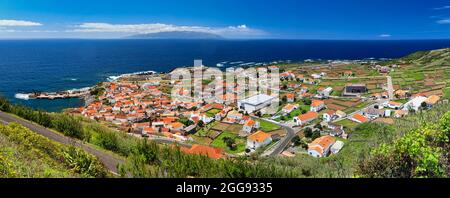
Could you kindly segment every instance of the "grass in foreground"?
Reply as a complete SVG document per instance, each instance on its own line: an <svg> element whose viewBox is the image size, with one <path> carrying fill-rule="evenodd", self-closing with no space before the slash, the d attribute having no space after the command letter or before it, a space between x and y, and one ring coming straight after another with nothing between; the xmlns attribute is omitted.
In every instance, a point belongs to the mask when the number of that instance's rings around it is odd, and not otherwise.
<svg viewBox="0 0 450 198"><path fill-rule="evenodd" d="M450 105L446 104L437 106L431 110L412 115L396 121L393 125L387 125L380 123L367 123L359 125L354 129L349 140L343 140L345 144L344 148L339 154L325 158L319 159L313 158L307 155L299 154L293 158L270 158L261 160L265 163L269 163L279 167L287 168L299 174L297 177L317 178L342 178L365 177L373 177L372 173L376 174L383 173L378 177L410 177L421 176L442 177L444 173L442 171L443 167L449 168L450 166L438 163L440 158L450 154L441 153L438 151L449 150L448 146L444 149L439 149L437 145L443 144L421 144L428 141L432 142L437 139L431 138L425 138L427 133L432 134L437 130L416 130L428 124L442 122L443 116L447 112L447 121L449 117ZM383 159L383 162L392 162L383 164L378 163L372 164L365 160L372 159L372 154L373 150L389 151L382 148L378 149L382 144L387 145L396 145L389 148L391 152L381 152L387 158L379 158L375 155L374 163L379 159ZM402 153L394 148L403 149L407 153L414 151L421 151L412 157L414 158L405 158L399 161L400 158L391 158L385 153ZM407 169L397 166L406 163L395 163L404 160L410 160L412 164L418 164L422 163L423 166L418 166ZM432 172L428 173L423 171L422 167L427 167L428 162L436 168L427 168ZM417 175L412 172L399 172L403 170L418 170ZM363 172L359 172L362 165L370 168ZM423 150L417 149L417 145L424 145ZM427 156L430 161L425 160L420 156ZM390 161L389 159L397 159L394 161ZM377 171L376 167L382 168ZM389 172L391 170L397 172ZM448 129L450 125L447 125ZM390 174L396 173L396 175Z"/></svg>
<svg viewBox="0 0 450 198"><path fill-rule="evenodd" d="M50 140L40 135L36 134L28 129L18 124L13 123L6 126L0 124L0 143L2 146L0 154L0 177L88 177L105 177L108 175L106 170L100 162L93 156L79 149L73 147L69 147Z"/></svg>

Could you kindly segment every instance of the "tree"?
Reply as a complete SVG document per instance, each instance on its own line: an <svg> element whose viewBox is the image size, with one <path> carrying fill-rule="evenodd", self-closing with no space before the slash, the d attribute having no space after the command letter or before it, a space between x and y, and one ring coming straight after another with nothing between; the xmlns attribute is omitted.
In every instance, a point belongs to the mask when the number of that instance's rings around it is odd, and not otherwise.
<svg viewBox="0 0 450 198"><path fill-rule="evenodd" d="M308 128L305 129L304 132L305 137L310 138L312 137L313 133L312 129L308 127Z"/></svg>
<svg viewBox="0 0 450 198"><path fill-rule="evenodd" d="M422 110L426 109L428 105L427 104L426 102L422 102L421 105Z"/></svg>
<svg viewBox="0 0 450 198"><path fill-rule="evenodd" d="M302 145L303 143L303 142L299 136L295 136L292 140L292 142L296 147Z"/></svg>
<svg viewBox="0 0 450 198"><path fill-rule="evenodd" d="M320 124L317 124L313 127L317 129L323 130L323 126L319 123Z"/></svg>
<svg viewBox="0 0 450 198"><path fill-rule="evenodd" d="M234 138L228 137L224 137L226 138L223 138L224 143L226 144L229 149L230 147L230 150L236 150L236 142Z"/></svg>
<svg viewBox="0 0 450 198"><path fill-rule="evenodd" d="M179 119L179 122L185 125L185 126L189 126L194 124L194 122L193 121L183 117L184 118Z"/></svg>
<svg viewBox="0 0 450 198"><path fill-rule="evenodd" d="M304 98L303 101L305 105L311 105L312 103L311 99L309 98Z"/></svg>
<svg viewBox="0 0 450 198"><path fill-rule="evenodd" d="M200 120L197 125L201 128L203 128L205 125L205 123L201 120Z"/></svg>
<svg viewBox="0 0 450 198"><path fill-rule="evenodd" d="M312 134L311 139L315 140L316 139L320 137L321 137L321 131L319 130L315 130Z"/></svg>

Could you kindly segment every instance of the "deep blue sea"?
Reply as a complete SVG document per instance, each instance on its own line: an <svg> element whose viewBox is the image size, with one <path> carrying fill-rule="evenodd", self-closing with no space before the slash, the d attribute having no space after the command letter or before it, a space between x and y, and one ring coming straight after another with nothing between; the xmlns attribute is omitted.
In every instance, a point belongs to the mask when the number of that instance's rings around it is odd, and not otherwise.
<svg viewBox="0 0 450 198"><path fill-rule="evenodd" d="M397 58L419 50L426 50L450 47L450 40L406 41L336 41L302 40L0 40L0 93L14 102L50 111L59 111L64 108L80 106L82 102L77 99L48 101L44 100L30 100L26 101L13 98L17 92L37 90L42 91L55 91L87 87L106 80L108 76L141 71L152 71L165 72L181 66L191 66L194 59L203 59L204 64L210 66L223 62L239 64L253 62L257 63L283 60L300 61L307 59L352 59L375 58Z"/></svg>

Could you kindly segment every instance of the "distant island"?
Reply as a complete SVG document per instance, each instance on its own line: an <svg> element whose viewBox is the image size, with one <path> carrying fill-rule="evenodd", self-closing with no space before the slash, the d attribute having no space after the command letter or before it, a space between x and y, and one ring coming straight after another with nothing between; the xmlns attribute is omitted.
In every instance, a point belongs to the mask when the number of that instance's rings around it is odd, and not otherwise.
<svg viewBox="0 0 450 198"><path fill-rule="evenodd" d="M141 34L129 36L126 38L133 39L225 39L221 36L216 34L210 33L201 32L187 31L172 31L170 32L161 32L157 33Z"/></svg>

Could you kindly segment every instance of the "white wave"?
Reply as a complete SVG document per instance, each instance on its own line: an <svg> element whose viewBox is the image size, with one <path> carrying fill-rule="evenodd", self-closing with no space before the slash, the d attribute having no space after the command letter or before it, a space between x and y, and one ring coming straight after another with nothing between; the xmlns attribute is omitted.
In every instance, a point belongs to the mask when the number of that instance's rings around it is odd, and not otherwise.
<svg viewBox="0 0 450 198"><path fill-rule="evenodd" d="M111 82L114 81L118 80L118 79L122 77L120 76L110 76L106 78L108 79L107 80Z"/></svg>
<svg viewBox="0 0 450 198"><path fill-rule="evenodd" d="M153 71L142 71L140 72L128 73L116 76L111 76L107 77L107 80L111 82L114 81L115 81L123 77L126 77L134 75L144 75L148 74L152 75L153 74L157 74L157 72Z"/></svg>
<svg viewBox="0 0 450 198"><path fill-rule="evenodd" d="M15 93L15 98L23 100L29 100L30 99L29 94L25 94L17 93L16 95Z"/></svg>

